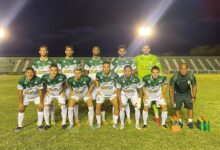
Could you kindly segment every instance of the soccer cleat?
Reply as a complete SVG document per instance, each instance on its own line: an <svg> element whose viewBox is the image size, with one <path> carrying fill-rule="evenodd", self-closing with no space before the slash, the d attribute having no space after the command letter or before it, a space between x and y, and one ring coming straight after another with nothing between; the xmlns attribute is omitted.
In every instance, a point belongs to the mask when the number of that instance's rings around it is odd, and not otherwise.
<svg viewBox="0 0 220 150"><path fill-rule="evenodd" d="M128 125L131 125L131 119L128 119L126 120Z"/></svg>
<svg viewBox="0 0 220 150"><path fill-rule="evenodd" d="M50 127L50 125L46 125L44 128L44 130L48 130Z"/></svg>
<svg viewBox="0 0 220 150"><path fill-rule="evenodd" d="M113 124L113 128L116 129L118 129L118 125L117 124Z"/></svg>
<svg viewBox="0 0 220 150"><path fill-rule="evenodd" d="M160 125L160 118L156 118L154 115L153 120L157 123L155 124Z"/></svg>
<svg viewBox="0 0 220 150"><path fill-rule="evenodd" d="M101 128L101 124L97 124L96 126L96 130L97 129Z"/></svg>
<svg viewBox="0 0 220 150"><path fill-rule="evenodd" d="M145 125L147 124L143 125L143 129L147 129L147 125Z"/></svg>
<svg viewBox="0 0 220 150"><path fill-rule="evenodd" d="M102 122L103 125L108 125L108 124L107 120L103 119Z"/></svg>
<svg viewBox="0 0 220 150"><path fill-rule="evenodd" d="M44 127L42 126L38 126L38 130L41 131L45 130L44 129Z"/></svg>
<svg viewBox="0 0 220 150"><path fill-rule="evenodd" d="M124 130L124 124L123 123L119 125L121 126L118 128L122 130L123 128Z"/></svg>
<svg viewBox="0 0 220 150"><path fill-rule="evenodd" d="M168 128L167 125L161 125L162 128L166 130Z"/></svg>
<svg viewBox="0 0 220 150"><path fill-rule="evenodd" d="M138 130L142 130L141 129L139 125L137 125L134 127Z"/></svg>
<svg viewBox="0 0 220 150"><path fill-rule="evenodd" d="M22 127L17 127L15 130L15 132L20 132L22 129Z"/></svg>
<svg viewBox="0 0 220 150"><path fill-rule="evenodd" d="M194 129L193 124L194 123L190 122L186 125L191 129Z"/></svg>
<svg viewBox="0 0 220 150"><path fill-rule="evenodd" d="M51 120L51 125L53 126L57 125L56 124L55 120Z"/></svg>
<svg viewBox="0 0 220 150"><path fill-rule="evenodd" d="M180 127L183 128L183 122L179 122Z"/></svg>
<svg viewBox="0 0 220 150"><path fill-rule="evenodd" d="M81 125L80 120L76 120L75 122L75 126L80 127Z"/></svg>
<svg viewBox="0 0 220 150"><path fill-rule="evenodd" d="M66 129L67 127L66 123L65 125L64 123L62 126L62 129Z"/></svg>
<svg viewBox="0 0 220 150"><path fill-rule="evenodd" d="M68 128L69 130L73 129L74 126L72 125L71 124Z"/></svg>
<svg viewBox="0 0 220 150"><path fill-rule="evenodd" d="M93 126L95 125L89 125L89 128L93 130L97 128Z"/></svg>

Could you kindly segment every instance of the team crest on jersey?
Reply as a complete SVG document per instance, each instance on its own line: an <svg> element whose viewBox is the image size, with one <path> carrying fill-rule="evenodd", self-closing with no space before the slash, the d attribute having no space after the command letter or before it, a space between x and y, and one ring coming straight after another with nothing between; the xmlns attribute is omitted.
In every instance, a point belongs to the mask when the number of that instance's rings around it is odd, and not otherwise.
<svg viewBox="0 0 220 150"><path fill-rule="evenodd" d="M191 81L189 79L187 83L189 84L187 85L190 85Z"/></svg>
<svg viewBox="0 0 220 150"><path fill-rule="evenodd" d="M62 81L62 78L57 79L60 81Z"/></svg>

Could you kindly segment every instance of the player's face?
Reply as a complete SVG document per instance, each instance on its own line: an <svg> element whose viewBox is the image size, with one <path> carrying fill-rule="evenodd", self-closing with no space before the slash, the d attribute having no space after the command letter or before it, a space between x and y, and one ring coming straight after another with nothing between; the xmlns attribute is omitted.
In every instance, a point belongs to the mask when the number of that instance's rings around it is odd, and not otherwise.
<svg viewBox="0 0 220 150"><path fill-rule="evenodd" d="M44 57L47 56L47 48L43 47L41 47L39 51L40 55L40 56Z"/></svg>
<svg viewBox="0 0 220 150"><path fill-rule="evenodd" d="M149 46L145 45L142 49L143 54L149 54L151 49L150 48Z"/></svg>
<svg viewBox="0 0 220 150"><path fill-rule="evenodd" d="M73 49L69 47L68 46L65 50L65 53L67 57L72 57L73 53Z"/></svg>
<svg viewBox="0 0 220 150"><path fill-rule="evenodd" d="M100 49L98 47L94 47L92 50L92 54L95 56L100 56Z"/></svg>
<svg viewBox="0 0 220 150"><path fill-rule="evenodd" d="M35 73L34 72L33 70L27 70L25 73L25 75L28 80L32 80L32 78L33 78Z"/></svg>
<svg viewBox="0 0 220 150"><path fill-rule="evenodd" d="M82 72L78 70L75 70L74 72L74 76L77 80L81 78L82 74Z"/></svg>
<svg viewBox="0 0 220 150"><path fill-rule="evenodd" d="M185 65L181 65L179 69L180 74L184 76L187 75L188 71L188 67Z"/></svg>
<svg viewBox="0 0 220 150"><path fill-rule="evenodd" d="M127 78L131 77L132 73L132 69L128 67L124 69L124 74Z"/></svg>
<svg viewBox="0 0 220 150"><path fill-rule="evenodd" d="M51 67L50 70L50 76L51 78L55 78L58 73L58 68L56 67Z"/></svg>
<svg viewBox="0 0 220 150"><path fill-rule="evenodd" d="M153 79L156 79L159 75L160 71L155 69L153 70L152 70L151 74Z"/></svg>
<svg viewBox="0 0 220 150"><path fill-rule="evenodd" d="M103 71L106 75L107 74L110 72L110 65L108 64L104 64L103 67Z"/></svg>
<svg viewBox="0 0 220 150"><path fill-rule="evenodd" d="M120 48L118 51L118 53L120 57L124 57L126 55L126 51L125 48Z"/></svg>

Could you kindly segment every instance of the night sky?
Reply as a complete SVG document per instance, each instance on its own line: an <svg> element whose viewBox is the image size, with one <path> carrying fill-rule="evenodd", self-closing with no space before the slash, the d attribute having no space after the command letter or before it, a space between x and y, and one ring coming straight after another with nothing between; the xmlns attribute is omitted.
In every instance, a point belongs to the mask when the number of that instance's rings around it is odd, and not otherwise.
<svg viewBox="0 0 220 150"><path fill-rule="evenodd" d="M6 41L0 42L0 56L38 56L38 49L40 45L45 44L49 46L49 56L64 56L64 46L71 43L74 47L76 56L91 56L91 48L96 45L101 46L101 56L116 56L117 47L122 44L128 47L136 36L135 29L137 25L148 17L160 2L165 0L28 0L23 4L17 4L25 0L0 0L0 27L15 12L14 18L8 22L7 28L10 32L10 36ZM152 48L152 52L161 55L170 51L176 53L177 51L180 55L188 54L190 49L198 46L205 45L215 46L220 43L220 0L176 0L169 8L155 25L156 35L150 39L150 44ZM18 8L14 11L16 4Z"/></svg>

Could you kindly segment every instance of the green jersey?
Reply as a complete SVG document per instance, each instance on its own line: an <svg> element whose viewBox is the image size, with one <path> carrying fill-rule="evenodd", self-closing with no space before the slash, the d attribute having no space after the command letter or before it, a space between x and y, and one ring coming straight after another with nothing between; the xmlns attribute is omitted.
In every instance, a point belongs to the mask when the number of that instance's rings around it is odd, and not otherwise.
<svg viewBox="0 0 220 150"><path fill-rule="evenodd" d="M180 75L180 73L176 73L171 77L170 81L170 85L174 87L174 94L181 95L188 95L190 94L191 96L191 85L196 85L196 79L193 73L191 72L187 72L189 73L185 76Z"/></svg>
<svg viewBox="0 0 220 150"><path fill-rule="evenodd" d="M124 68L126 65L130 65L134 71L136 68L136 64L131 60L127 58L123 58L119 57L117 58L113 58L111 64L111 69L120 76L122 76L124 73Z"/></svg>
<svg viewBox="0 0 220 150"><path fill-rule="evenodd" d="M142 54L140 55L139 55L135 57L134 57L133 61L137 64L138 77L141 79L143 79L144 76L147 75L151 74L151 68L154 66L158 66L162 72L162 67L157 56L151 54L145 55L146 54Z"/></svg>
<svg viewBox="0 0 220 150"><path fill-rule="evenodd" d="M123 92L128 94L132 94L136 92L138 91L136 90L142 87L142 83L138 77L134 75L133 75L129 78L125 77L125 75L121 76L120 78L118 78L116 86L117 88L122 90Z"/></svg>
<svg viewBox="0 0 220 150"><path fill-rule="evenodd" d="M80 60L72 57L70 58L61 58L58 62L58 67L60 71L61 69L62 74L66 75L67 78L74 76L74 72L75 68L79 68L80 66Z"/></svg>
<svg viewBox="0 0 220 150"><path fill-rule="evenodd" d="M43 88L43 86L41 78L40 78L36 76L33 77L32 80L28 81L30 80L27 80L26 76L23 76L19 79L17 89L20 90L22 90L24 95L34 98L38 96L38 90L42 90Z"/></svg>
<svg viewBox="0 0 220 150"><path fill-rule="evenodd" d="M77 81L74 77L70 77L67 81L68 85L71 87L73 91L80 94L85 92L86 91L87 93L90 84L91 82L91 78L87 76L83 76L78 80Z"/></svg>
<svg viewBox="0 0 220 150"><path fill-rule="evenodd" d="M100 72L96 74L96 80L98 80L100 84L100 90L106 95L110 96L115 92L116 86L115 88L116 84L116 80L118 77L118 75L116 73L112 72L111 72L107 75L106 75L102 72Z"/></svg>
<svg viewBox="0 0 220 150"><path fill-rule="evenodd" d="M95 58L91 57L93 58L88 59L85 64L84 69L89 71L89 72L88 76L93 80L95 80L96 76L97 73L102 71L102 65L104 61L105 60L99 57L100 58Z"/></svg>
<svg viewBox="0 0 220 150"><path fill-rule="evenodd" d="M58 96L63 90L63 85L66 79L66 76L62 74L57 74L57 76L53 79L50 78L50 74L47 74L42 77L42 81L44 81L47 87L47 89L49 92L51 94L55 96Z"/></svg>
<svg viewBox="0 0 220 150"><path fill-rule="evenodd" d="M168 84L166 77L167 76L160 75L155 79L153 79L151 75L147 75L143 77L144 86L146 89L146 91L145 91L148 96L149 99L156 99L160 97L162 93L162 86L166 84Z"/></svg>
<svg viewBox="0 0 220 150"><path fill-rule="evenodd" d="M42 76L49 73L49 71L50 65L55 63L52 59L48 58L45 60L38 59L33 62L32 67L35 71L37 76L41 78Z"/></svg>

